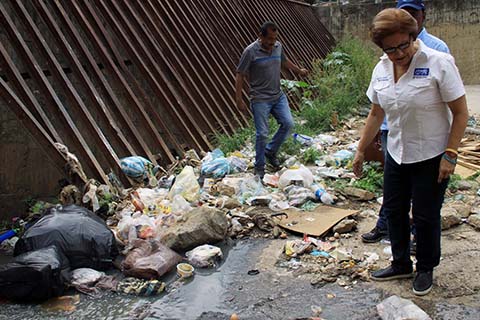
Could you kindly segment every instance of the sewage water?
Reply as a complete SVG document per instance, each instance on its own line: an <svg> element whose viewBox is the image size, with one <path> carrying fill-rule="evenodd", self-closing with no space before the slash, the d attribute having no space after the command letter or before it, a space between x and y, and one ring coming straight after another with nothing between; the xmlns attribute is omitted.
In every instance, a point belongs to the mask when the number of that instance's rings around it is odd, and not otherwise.
<svg viewBox="0 0 480 320"><path fill-rule="evenodd" d="M0 320L9 319L129 319L207 320L230 319L231 313L237 313L241 320L256 320L271 319L280 320L307 319L313 316L321 308L321 317L330 320L379 320L376 310L376 305L389 296L381 290L375 288L372 284L359 282L348 290L333 283L320 287L312 286L307 278L293 276L279 268L260 269L258 274L249 275L248 271L256 268L261 255L270 254L264 250L270 242L262 239L250 240L224 243L220 245L224 254L224 260L214 269L197 269L193 277L185 281L181 280L172 272L163 280L167 282L167 292L155 297L140 297L111 293L105 293L95 298L82 295L79 303L73 312L49 312L40 305L26 304L0 303ZM422 307L435 319L456 320L480 320L480 310L470 307L445 303L425 303ZM6 258L0 256L0 262L5 262ZM74 290L66 294L77 294Z"/></svg>

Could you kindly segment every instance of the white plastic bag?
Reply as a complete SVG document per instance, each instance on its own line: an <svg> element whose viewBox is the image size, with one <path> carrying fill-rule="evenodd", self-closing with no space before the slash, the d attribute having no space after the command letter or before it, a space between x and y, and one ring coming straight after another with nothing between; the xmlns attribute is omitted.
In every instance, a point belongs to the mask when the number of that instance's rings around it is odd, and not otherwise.
<svg viewBox="0 0 480 320"><path fill-rule="evenodd" d="M308 188L310 187L314 180L313 175L310 170L302 165L296 169L288 169L281 175L278 184L279 189L283 189L289 185L293 184L301 186Z"/></svg>
<svg viewBox="0 0 480 320"><path fill-rule="evenodd" d="M173 197L171 204L171 209L173 214L177 215L181 215L186 212L190 211L193 209L190 205L181 195L178 194Z"/></svg>
<svg viewBox="0 0 480 320"><path fill-rule="evenodd" d="M188 201L191 202L198 200L200 195L200 186L194 173L193 167L187 165L177 177L170 191L168 196L170 200L173 200L174 196L178 194Z"/></svg>
<svg viewBox="0 0 480 320"><path fill-rule="evenodd" d="M215 261L223 258L223 255L221 249L215 246L210 245L206 244L206 245L199 246L190 251L186 252L186 256L188 260L193 266L202 268L206 267L215 266Z"/></svg>

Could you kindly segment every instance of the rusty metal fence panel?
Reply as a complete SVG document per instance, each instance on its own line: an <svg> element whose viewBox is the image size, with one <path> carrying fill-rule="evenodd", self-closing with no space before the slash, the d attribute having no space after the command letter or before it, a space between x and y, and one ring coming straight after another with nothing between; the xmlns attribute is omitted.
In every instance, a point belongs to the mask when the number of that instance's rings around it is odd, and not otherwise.
<svg viewBox="0 0 480 320"><path fill-rule="evenodd" d="M52 146L56 142L64 144L77 155L87 175L107 183L106 174L110 169L120 176L119 158L130 155L141 155L165 166L190 147L203 152L211 148L211 139L215 133L232 134L235 129L247 125L251 115L239 111L234 102L235 80L235 68L244 47L255 40L258 28L265 20L273 20L280 26L280 40L284 45L287 58L309 69L315 59L323 58L331 49L334 39L320 22L311 7L294 1L280 0L75 0L6 0L0 2L0 96L59 166L63 166L64 156ZM293 78L293 74L287 73L284 77Z"/></svg>

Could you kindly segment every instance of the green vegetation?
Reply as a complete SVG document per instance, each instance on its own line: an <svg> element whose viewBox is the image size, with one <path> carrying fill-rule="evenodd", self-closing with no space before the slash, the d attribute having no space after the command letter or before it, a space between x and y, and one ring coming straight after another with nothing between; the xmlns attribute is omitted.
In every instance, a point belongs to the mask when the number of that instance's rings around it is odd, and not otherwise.
<svg viewBox="0 0 480 320"><path fill-rule="evenodd" d="M373 68L377 59L373 50L357 39L348 38L341 41L327 57L323 60L315 62L315 66L311 73L309 82L284 80L281 82L283 90L291 97L295 97L300 103L300 111L293 112L296 124L293 132L311 136L336 128L341 121L350 117L359 108L368 104L368 100L365 94L368 86ZM216 135L214 141L215 146L220 148L225 154L243 148L248 140L254 141L255 131L252 122L249 127L241 129L230 137L223 135ZM301 146L289 138L280 150L290 155L299 155ZM313 163L318 155L312 150L298 158ZM276 130L277 126L273 118L269 125L272 133Z"/></svg>
<svg viewBox="0 0 480 320"><path fill-rule="evenodd" d="M255 130L252 122L248 127L242 128L238 130L233 134L230 137L226 135L222 134L217 134L214 138L214 144L226 154L242 149L248 141L254 141L255 135Z"/></svg>
<svg viewBox="0 0 480 320"><path fill-rule="evenodd" d="M381 167L380 163L376 162L371 162L364 165L363 176L361 179L354 181L353 186L359 188L376 193L381 192L383 187L383 170Z"/></svg>
<svg viewBox="0 0 480 320"><path fill-rule="evenodd" d="M314 164L316 160L320 159L321 153L317 148L308 148L302 153L302 157L301 158L305 164Z"/></svg>
<svg viewBox="0 0 480 320"><path fill-rule="evenodd" d="M471 181L475 181L480 175L480 171L477 171L476 173L467 178L467 180Z"/></svg>
<svg viewBox="0 0 480 320"><path fill-rule="evenodd" d="M458 185L459 183L462 179L460 175L456 174L452 174L450 177L450 179L448 185L448 189L455 192L456 191L458 190Z"/></svg>

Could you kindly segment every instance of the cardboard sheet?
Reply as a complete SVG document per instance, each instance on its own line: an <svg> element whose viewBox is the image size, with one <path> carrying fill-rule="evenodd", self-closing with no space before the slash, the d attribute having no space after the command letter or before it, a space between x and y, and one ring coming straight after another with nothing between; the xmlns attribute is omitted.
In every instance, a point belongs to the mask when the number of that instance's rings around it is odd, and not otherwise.
<svg viewBox="0 0 480 320"><path fill-rule="evenodd" d="M293 209L283 211L288 214L288 218L283 218L277 222L283 228L292 231L313 236L320 236L327 232L327 231L344 218L350 215L354 214L359 211L352 210L348 210L327 206L320 205L313 211L301 211Z"/></svg>
<svg viewBox="0 0 480 320"><path fill-rule="evenodd" d="M459 175L463 178L461 179L465 179L475 174L476 172L477 171L465 167L460 164L457 164L456 168L455 166L455 171L454 173Z"/></svg>

